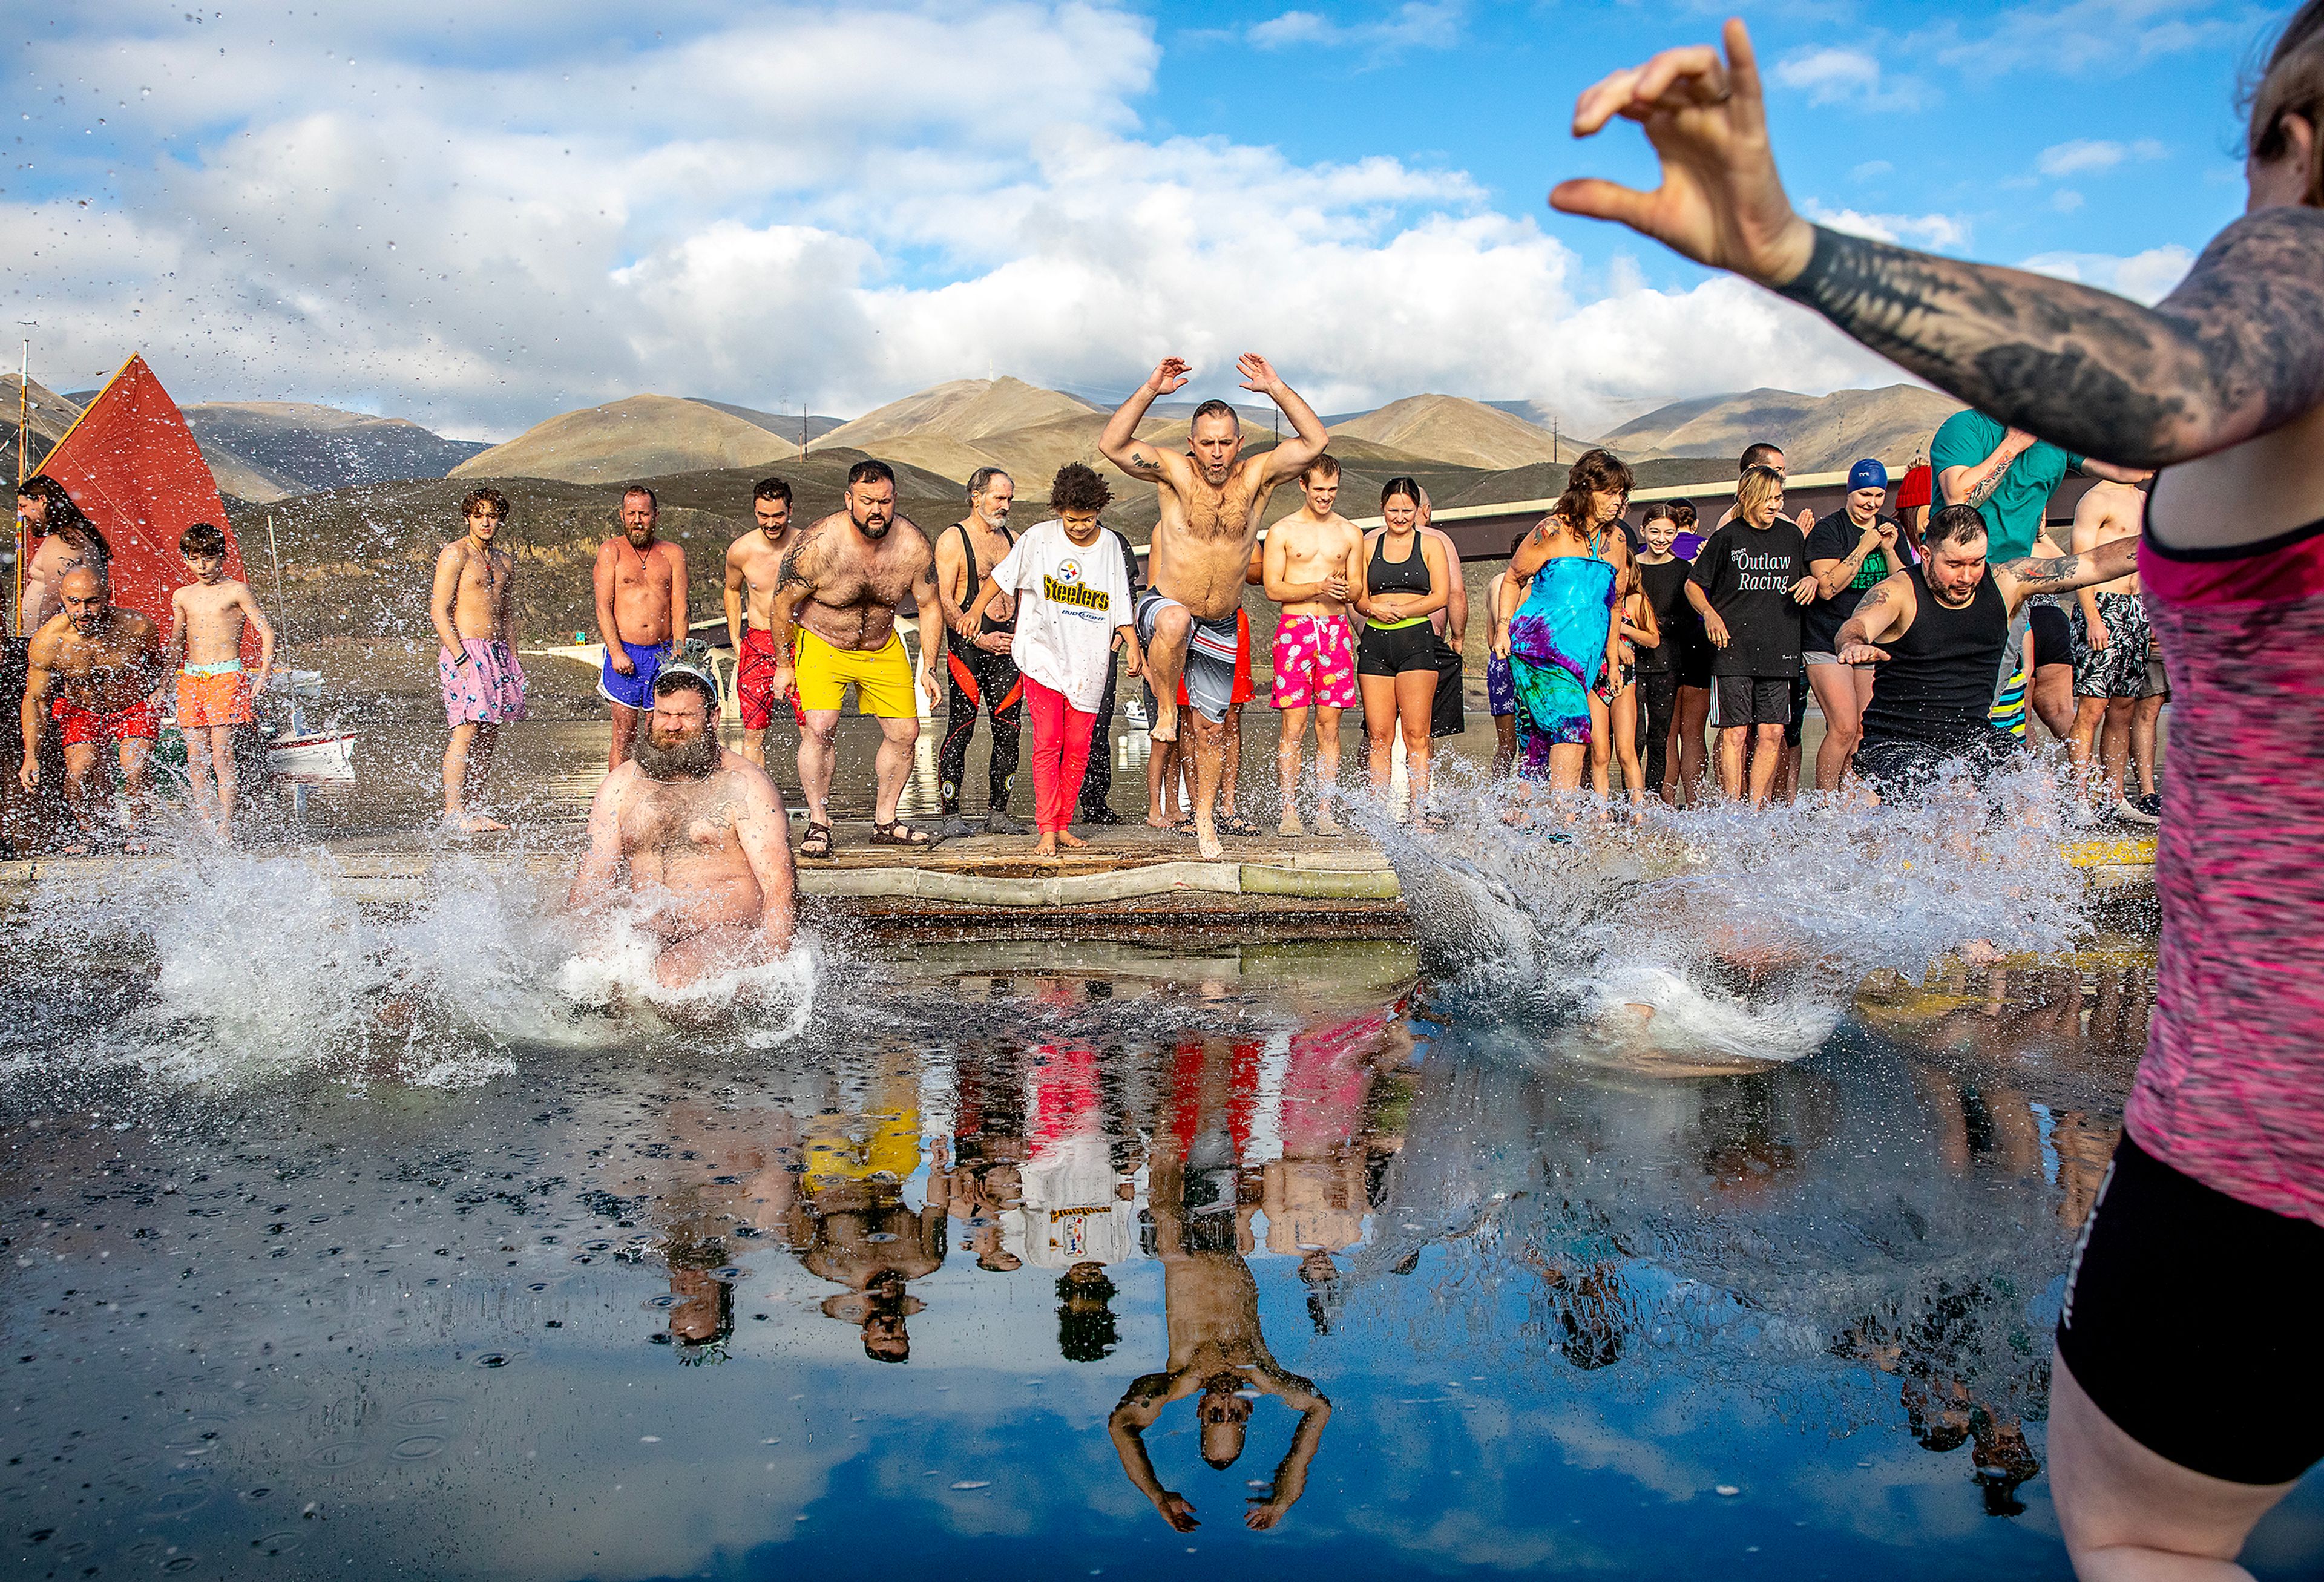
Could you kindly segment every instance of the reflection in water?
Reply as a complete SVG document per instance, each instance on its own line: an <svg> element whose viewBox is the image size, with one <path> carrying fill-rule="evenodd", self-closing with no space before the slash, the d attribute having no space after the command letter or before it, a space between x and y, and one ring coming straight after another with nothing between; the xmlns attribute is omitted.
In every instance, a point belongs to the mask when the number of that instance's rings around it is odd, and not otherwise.
<svg viewBox="0 0 2324 1582"><path fill-rule="evenodd" d="M49 1556L110 1569L152 1535L209 1557L281 1537L254 1503L217 1491L278 1488L330 1517L301 1527L313 1574L647 1575L722 1569L721 1556L801 1545L779 1564L840 1563L867 1529L945 1563L1030 1568L1068 1546L1095 1567L1184 1532L1199 1547L1255 1539L1195 1508L1244 1499L1244 1525L1322 1569L1359 1542L1384 1566L1469 1563L1691 1575L1721 1556L1840 1574L2058 1574L2041 1466L2049 1332L2066 1249L2101 1173L2152 997L2151 961L2128 951L2029 970L1875 979L1836 1035L1809 1059L1712 1075L1573 1052L1555 1024L1516 1025L1444 988L1416 987L1400 952L1244 951L1075 970L1029 946L1015 966L948 977L940 956L883 962L884 990L835 985L804 1039L770 1053L659 1063L567 1049L512 1051L515 1074L455 1095L308 1087L276 1096L13 1085L6 1097L7 1331L24 1421L69 1421L83 1435L8 1467L1 1488ZM165 1441L176 1461L124 1473L100 1521L48 1456L130 1459ZM420 1561L405 1515L447 1495L469 1511ZM87 1369L94 1347L141 1366Z"/></svg>

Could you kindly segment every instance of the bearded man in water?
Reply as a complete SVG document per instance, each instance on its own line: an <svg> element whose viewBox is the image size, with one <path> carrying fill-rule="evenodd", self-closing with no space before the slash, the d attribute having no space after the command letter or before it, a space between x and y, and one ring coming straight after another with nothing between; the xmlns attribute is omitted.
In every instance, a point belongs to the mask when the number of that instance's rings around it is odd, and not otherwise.
<svg viewBox="0 0 2324 1582"><path fill-rule="evenodd" d="M622 890L648 905L642 925L664 941L653 973L661 988L682 990L709 978L782 955L791 944L796 880L780 794L761 768L721 746L716 734L718 698L712 682L688 667L666 663L655 678L646 732L633 744L632 756L603 780L592 805L588 848L568 897L575 909L600 908Z"/></svg>
<svg viewBox="0 0 2324 1582"><path fill-rule="evenodd" d="M1100 451L1125 474L1157 483L1160 515L1152 535L1148 585L1137 602L1138 635L1145 648L1157 713L1150 733L1157 742L1178 740L1177 686L1183 672L1195 716L1193 724L1196 783L1195 829L1201 855L1213 860L1224 854L1214 825L1223 753L1222 727L1231 701L1238 642L1236 613L1267 501L1278 484L1298 475L1326 448L1329 435L1309 405L1286 384L1263 357L1250 353L1237 360L1243 388L1268 395L1293 422L1296 434L1260 455L1243 459L1240 418L1230 404L1217 400L1203 402L1192 418L1187 455L1175 455L1136 439L1137 426L1155 399L1184 388L1191 369L1182 358L1167 357L1109 420Z"/></svg>

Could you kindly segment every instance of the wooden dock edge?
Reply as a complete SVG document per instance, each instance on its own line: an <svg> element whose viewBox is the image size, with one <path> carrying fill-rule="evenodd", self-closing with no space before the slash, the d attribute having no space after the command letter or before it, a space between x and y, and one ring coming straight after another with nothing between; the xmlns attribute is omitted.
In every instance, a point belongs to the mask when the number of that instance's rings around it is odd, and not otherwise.
<svg viewBox="0 0 2324 1582"><path fill-rule="evenodd" d="M798 881L802 897L821 900L932 903L942 906L1019 910L1125 903L1190 894L1339 901L1397 902L1403 894L1393 869L1325 869L1186 860L1152 863L1097 873L1047 876L989 876L912 867L822 869L801 863ZM367 905L412 905L421 900L438 859L424 853L353 854L327 861L317 852L300 854L339 897ZM133 869L146 873L173 860L73 856L0 862L0 900L28 900L42 884L98 884ZM480 854L443 860L497 876L549 878L570 870L571 855Z"/></svg>

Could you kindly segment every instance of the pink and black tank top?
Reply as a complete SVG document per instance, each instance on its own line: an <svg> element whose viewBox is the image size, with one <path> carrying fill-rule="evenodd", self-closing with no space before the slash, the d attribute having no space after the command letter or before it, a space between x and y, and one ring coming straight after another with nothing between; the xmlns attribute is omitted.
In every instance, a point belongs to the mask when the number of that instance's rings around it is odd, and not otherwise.
<svg viewBox="0 0 2324 1582"><path fill-rule="evenodd" d="M2324 520L2259 543L2226 549L2173 550L2154 537L2151 501L2139 566L2147 607L2172 690L2157 878L2163 920L2156 999L2149 1042L2126 1111L2126 1127L2142 1146L2179 1171L2233 1198L2280 1214L2324 1224Z"/></svg>

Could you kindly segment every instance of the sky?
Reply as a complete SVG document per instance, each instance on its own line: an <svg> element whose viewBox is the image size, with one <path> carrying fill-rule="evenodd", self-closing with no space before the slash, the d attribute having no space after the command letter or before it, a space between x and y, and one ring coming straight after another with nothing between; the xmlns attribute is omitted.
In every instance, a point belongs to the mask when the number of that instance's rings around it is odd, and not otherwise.
<svg viewBox="0 0 2324 1582"><path fill-rule="evenodd" d="M1237 353L1257 350L1325 412L1427 391L1533 401L1584 434L1661 402L1766 385L1814 393L1904 377L1801 310L1615 227L1551 214L1542 198L1555 179L1591 172L1650 185L1655 166L1636 126L1572 141L1572 103L1592 80L1670 45L1712 41L1726 10L1674 0L1367 0L1356 5L843 4L482 0L188 7L180 0L14 0L0 21L16 124L0 179L0 304L52 389L88 389L139 350L179 400L306 400L409 418L460 437L504 438L556 412L649 391L846 417L943 380L1005 373L1111 401L1170 354L1195 363L1194 394L1227 393ZM1788 0L1743 8L1762 59L1776 159L1796 207L1821 222L1950 253L2043 269L2153 300L2243 203L2235 86L2287 7L2206 0L2080 0L2025 5Z"/></svg>

